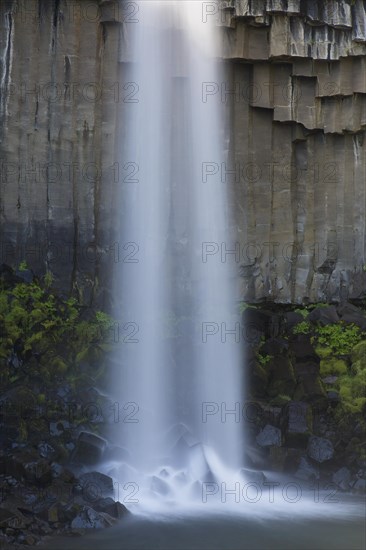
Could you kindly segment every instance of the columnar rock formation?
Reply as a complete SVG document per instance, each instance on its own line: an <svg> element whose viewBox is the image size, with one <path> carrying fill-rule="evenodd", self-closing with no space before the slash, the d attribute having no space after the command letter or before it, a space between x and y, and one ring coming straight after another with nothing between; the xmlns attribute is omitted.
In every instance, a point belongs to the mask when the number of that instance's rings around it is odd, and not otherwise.
<svg viewBox="0 0 366 550"><path fill-rule="evenodd" d="M223 3L223 56L230 61L229 71L231 80L228 89L235 92L232 101L231 161L242 168L236 180L233 198L237 212L236 222L240 239L245 293L250 299L266 297L277 301L322 300L339 300L359 297L365 289L365 247L366 199L364 130L366 121L366 25L365 3L357 0L351 4L343 1L239 1Z"/></svg>
<svg viewBox="0 0 366 550"><path fill-rule="evenodd" d="M116 112L124 91L119 89L118 57L122 16L118 9L110 11L108 3L95 1L43 0L5 0L0 3L0 145L1 179L0 194L1 262L18 263L25 260L38 274L50 270L65 290L80 291L86 303L95 297L102 277L101 266L105 263L107 275L114 262L114 250L112 237L114 201L119 176L114 147L116 132Z"/></svg>
<svg viewBox="0 0 366 550"><path fill-rule="evenodd" d="M228 162L220 168L223 184L229 185L235 212L232 243L225 243L223 248L236 249L242 276L242 296L249 301L265 299L286 302L356 299L364 296L366 288L366 262L365 253L366 201L364 128L366 123L366 17L364 1L230 0L207 3L207 17L218 17L222 35L223 81L205 88L207 101L219 99L227 105ZM64 288L83 292L83 300L102 299L115 261L123 259L123 243L115 243L114 228L118 214L115 197L131 171L118 163L117 135L123 133L123 108L135 97L136 87L128 82L129 28L139 20L136 3L92 0L3 0L0 6L0 186L1 262L14 263L26 260L38 273L50 269Z"/></svg>

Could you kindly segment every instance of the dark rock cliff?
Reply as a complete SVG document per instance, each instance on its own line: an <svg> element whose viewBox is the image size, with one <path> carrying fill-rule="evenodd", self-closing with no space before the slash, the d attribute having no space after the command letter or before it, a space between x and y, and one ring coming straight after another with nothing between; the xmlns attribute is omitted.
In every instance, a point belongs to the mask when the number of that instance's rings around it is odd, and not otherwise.
<svg viewBox="0 0 366 550"><path fill-rule="evenodd" d="M366 289L365 251L366 207L364 128L366 124L366 15L364 1L235 0L212 3L210 8L221 27L224 78L210 92L221 97L228 112L227 138L229 155L222 178L229 184L235 215L233 223L237 254L235 260L241 268L242 296L251 301L266 299L279 302L332 301L362 298ZM129 50L129 28L138 21L137 4L128 2L70 0L1 0L0 9L0 188L1 262L17 264L24 259L36 272L52 271L63 289L77 291L85 302L109 300L110 276L123 243L116 244L114 232L118 211L115 198L124 180L123 166L118 165L117 135L123 131L123 108L134 90L123 85L128 82Z"/></svg>

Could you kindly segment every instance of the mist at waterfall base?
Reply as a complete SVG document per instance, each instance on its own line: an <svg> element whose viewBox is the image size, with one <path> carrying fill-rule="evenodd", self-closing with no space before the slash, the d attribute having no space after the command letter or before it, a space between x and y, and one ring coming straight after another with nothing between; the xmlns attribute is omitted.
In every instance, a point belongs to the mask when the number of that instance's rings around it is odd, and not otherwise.
<svg viewBox="0 0 366 550"><path fill-rule="evenodd" d="M129 33L133 62L127 68L130 89L139 93L121 107L121 165L128 170L117 200L120 206L120 249L124 250L124 258L117 265L116 303L121 303L120 324L128 333L120 347L112 393L120 411L117 422L112 423L111 437L122 448L124 456L104 464L100 470L114 478L116 490L114 496L132 512L118 526L89 535L78 541L67 540L67 548L168 550L319 549L358 549L364 546L363 524L364 504L355 498L329 500L329 491L313 491L287 485L287 479L248 470L244 464L245 446L243 419L227 412L243 402L245 359L242 351L243 343L217 329L233 327L239 320L236 304L237 266L214 253L217 244L230 242L232 229L227 187L212 167L225 163L228 147L224 140L223 105L218 98L202 97L203 83L219 82L220 76L215 58L215 28L203 14L203 1L138 1L138 21Z"/></svg>

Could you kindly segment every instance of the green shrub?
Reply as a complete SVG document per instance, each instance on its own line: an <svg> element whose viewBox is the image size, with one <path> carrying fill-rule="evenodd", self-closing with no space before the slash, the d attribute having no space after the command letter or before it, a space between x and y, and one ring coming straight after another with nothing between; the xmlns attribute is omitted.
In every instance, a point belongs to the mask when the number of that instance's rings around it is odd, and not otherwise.
<svg viewBox="0 0 366 550"><path fill-rule="evenodd" d="M293 328L293 333L296 334L307 334L311 332L311 326L309 322L307 321L303 321L299 323Z"/></svg>
<svg viewBox="0 0 366 550"><path fill-rule="evenodd" d="M45 382L50 382L55 375L62 377L79 363L77 356L81 353L94 361L101 360L105 351L103 347L107 339L108 332L115 322L106 312L96 311L89 321L81 320L82 308L73 298L65 299L56 296L50 292L51 277L46 277L42 284L35 280L31 283L19 283L10 288L0 281L0 332L2 337L0 341L0 375L4 383L8 380L13 381L18 377L18 373L11 372L8 362L8 358L15 353L21 362L27 365L23 372L30 376L37 375L44 378Z"/></svg>
<svg viewBox="0 0 366 550"><path fill-rule="evenodd" d="M263 366L267 365L273 358L273 356L266 354L264 354L258 353L257 356L259 363Z"/></svg>
<svg viewBox="0 0 366 550"><path fill-rule="evenodd" d="M316 334L312 339L312 343L315 345L317 350L319 346L329 349L333 355L346 355L351 353L353 349L362 339L362 334L360 328L353 324L346 324L341 321L339 323L316 327Z"/></svg>

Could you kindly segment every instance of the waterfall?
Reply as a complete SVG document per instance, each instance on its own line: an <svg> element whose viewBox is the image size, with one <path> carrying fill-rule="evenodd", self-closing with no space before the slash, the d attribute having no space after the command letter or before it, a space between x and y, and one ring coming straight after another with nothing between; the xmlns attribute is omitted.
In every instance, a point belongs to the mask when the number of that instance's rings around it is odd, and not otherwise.
<svg viewBox="0 0 366 550"><path fill-rule="evenodd" d="M125 104L121 123L123 139L122 164L129 172L120 195L121 236L120 245L125 251L117 286L121 296L123 326L134 326L134 336L121 348L121 367L116 384L120 401L127 410L134 411L133 421L120 423L120 441L130 458L118 468L121 482L137 482L141 507L151 498L179 502L185 499L200 499L202 483L223 479L228 482L241 467L243 448L243 419L240 413L243 393L240 327L235 294L236 266L231 254L224 254L230 247L230 214L227 197L227 185L221 173L225 160L222 104L219 95L205 93L219 88L220 78L219 64L215 59L216 33L213 18L204 14L205 2L195 1L138 1L138 21L129 28L132 56L128 86L135 91L134 100Z"/></svg>

